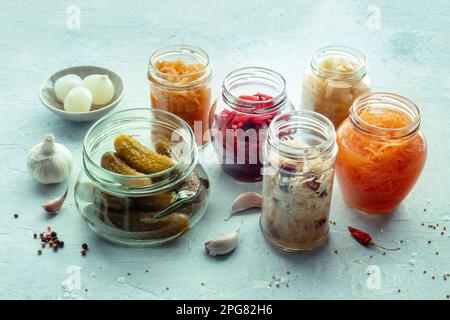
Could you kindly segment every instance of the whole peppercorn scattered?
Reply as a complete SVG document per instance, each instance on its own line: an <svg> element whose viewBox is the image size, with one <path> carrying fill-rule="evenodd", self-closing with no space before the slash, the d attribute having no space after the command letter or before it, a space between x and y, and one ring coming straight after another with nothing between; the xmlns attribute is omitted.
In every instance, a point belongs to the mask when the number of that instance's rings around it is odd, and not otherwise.
<svg viewBox="0 0 450 320"><path fill-rule="evenodd" d="M439 252L436 252L436 255L439 255Z"/></svg>
<svg viewBox="0 0 450 320"><path fill-rule="evenodd" d="M400 243L403 244L403 240L400 240Z"/></svg>
<svg viewBox="0 0 450 320"><path fill-rule="evenodd" d="M45 242L41 242L41 248L45 248L46 247L46 243Z"/></svg>
<svg viewBox="0 0 450 320"><path fill-rule="evenodd" d="M446 295L446 298L449 299L450 299L450 295Z"/></svg>
<svg viewBox="0 0 450 320"><path fill-rule="evenodd" d="M15 220L16 219L20 216L16 213L14 215Z"/></svg>
<svg viewBox="0 0 450 320"><path fill-rule="evenodd" d="M144 271L147 273L150 271L147 269Z"/></svg>
<svg viewBox="0 0 450 320"><path fill-rule="evenodd" d="M169 287L166 287L166 290L169 290Z"/></svg>
<svg viewBox="0 0 450 320"><path fill-rule="evenodd" d="M426 274L428 272L425 270L423 270L423 273Z"/></svg>
<svg viewBox="0 0 450 320"><path fill-rule="evenodd" d="M35 231L33 235L34 239L38 238L37 237L37 233Z"/></svg>
<svg viewBox="0 0 450 320"><path fill-rule="evenodd" d="M87 250L88 250L88 245L85 243L84 243L81 245L82 249Z"/></svg>
<svg viewBox="0 0 450 320"><path fill-rule="evenodd" d="M337 254L338 254L338 250L335 250L334 253Z"/></svg>
<svg viewBox="0 0 450 320"><path fill-rule="evenodd" d="M85 249L81 249L80 252L81 255L84 256L86 255L86 250Z"/></svg>
<svg viewBox="0 0 450 320"><path fill-rule="evenodd" d="M441 235L444 235L444 232L441 232Z"/></svg>
<svg viewBox="0 0 450 320"><path fill-rule="evenodd" d="M38 249L40 250L37 250L37 254L40 255L42 254L42 250Z"/></svg>
<svg viewBox="0 0 450 320"><path fill-rule="evenodd" d="M85 288L85 292L88 292L88 288Z"/></svg>
<svg viewBox="0 0 450 320"><path fill-rule="evenodd" d="M428 240L428 244L431 244L432 241L430 240Z"/></svg>
<svg viewBox="0 0 450 320"><path fill-rule="evenodd" d="M130 276L131 276L131 272L128 272L127 275Z"/></svg>
<svg viewBox="0 0 450 320"><path fill-rule="evenodd" d="M286 272L289 276L290 272L288 269Z"/></svg>
<svg viewBox="0 0 450 320"><path fill-rule="evenodd" d="M61 249L62 248L64 247L64 241L59 241L59 245Z"/></svg>
<svg viewBox="0 0 450 320"><path fill-rule="evenodd" d="M446 229L446 227L443 227L444 232Z"/></svg>
<svg viewBox="0 0 450 320"><path fill-rule="evenodd" d="M204 283L202 281L201 286L204 286Z"/></svg>
<svg viewBox="0 0 450 320"><path fill-rule="evenodd" d="M432 280L435 280L435 276L432 276Z"/></svg>
<svg viewBox="0 0 450 320"><path fill-rule="evenodd" d="M383 252L382 255L386 255L386 252Z"/></svg>
<svg viewBox="0 0 450 320"><path fill-rule="evenodd" d="M396 291L398 292L396 293L400 293L401 291L402 290L398 288Z"/></svg>

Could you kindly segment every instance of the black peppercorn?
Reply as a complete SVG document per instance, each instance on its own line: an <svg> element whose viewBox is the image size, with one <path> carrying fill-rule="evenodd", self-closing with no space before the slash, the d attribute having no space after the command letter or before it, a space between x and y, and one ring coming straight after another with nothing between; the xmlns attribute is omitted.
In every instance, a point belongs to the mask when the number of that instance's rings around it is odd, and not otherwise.
<svg viewBox="0 0 450 320"><path fill-rule="evenodd" d="M88 245L85 243L84 243L81 245L82 249L87 250L88 250Z"/></svg>

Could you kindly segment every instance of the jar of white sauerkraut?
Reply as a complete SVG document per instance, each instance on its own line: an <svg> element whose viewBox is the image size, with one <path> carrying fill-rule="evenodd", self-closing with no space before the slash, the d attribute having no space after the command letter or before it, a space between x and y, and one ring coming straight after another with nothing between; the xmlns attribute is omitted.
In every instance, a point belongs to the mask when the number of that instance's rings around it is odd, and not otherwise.
<svg viewBox="0 0 450 320"><path fill-rule="evenodd" d="M311 111L293 111L277 116L270 125L264 148L265 162L263 180L263 200L262 205L261 228L266 239L274 246L286 251L299 251L310 250L319 246L325 242L328 236L329 228L329 215L332 193L335 161L337 153L336 137L334 127L330 120L318 113Z"/></svg>

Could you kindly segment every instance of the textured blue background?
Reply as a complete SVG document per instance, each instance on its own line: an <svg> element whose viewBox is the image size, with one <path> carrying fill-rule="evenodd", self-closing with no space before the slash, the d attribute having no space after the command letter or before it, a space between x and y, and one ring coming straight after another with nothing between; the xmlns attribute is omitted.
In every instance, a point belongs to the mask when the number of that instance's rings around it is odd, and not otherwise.
<svg viewBox="0 0 450 320"><path fill-rule="evenodd" d="M442 226L450 227L449 198L449 104L450 100L449 53L449 1L259 1L109 1L2 1L0 13L0 173L0 298L84 299L127 298L147 299L164 298L271 298L275 299L352 298L386 299L427 298L445 299L450 292L449 281L443 281L443 274L450 271L449 231L441 235ZM40 208L42 202L61 193L67 184L73 187L79 168L83 136L90 125L66 122L46 110L39 102L38 89L41 82L53 72L72 65L91 64L109 67L122 75L127 87L126 96L118 109L149 105L148 83L145 76L148 57L152 51L162 46L179 43L194 44L207 50L216 69L215 85L217 89L226 73L236 68L251 65L270 67L285 75L291 100L298 106L301 79L315 50L321 46L339 44L352 46L368 54L373 89L396 92L410 98L419 105L423 113L423 127L429 143L429 156L426 168L418 184L397 212L390 216L370 217L354 212L344 204L337 187L334 193L331 219L336 221L327 244L308 254L286 255L273 250L264 240L259 230L258 211L223 222L233 197L246 190L260 190L260 185L237 184L214 166L208 166L213 194L207 214L195 229L175 242L158 248L134 249L114 246L94 236L85 226L75 208L72 189L62 213L49 219ZM50 132L71 149L76 160L76 166L68 182L55 186L43 186L34 182L26 173L25 158L28 150ZM204 254L203 241L234 229L243 220L240 247L226 258L211 258ZM394 246L404 240L401 251L384 255L382 251L361 247L348 234L345 227L349 224L363 228L384 244ZM42 256L37 256L38 241L33 239L32 232L44 230L47 225L52 225L66 242L66 247L56 254L47 249ZM79 290L64 289L61 283L68 278L67 268L72 265L81 267L81 285ZM81 13L81 30L71 30L66 27L67 9L72 4L79 6ZM372 291L367 286L367 267L377 265L381 273L381 287ZM80 257L79 245L86 241L91 248L87 257ZM289 286L274 287L273 275L289 282ZM440 224L436 231L427 227L428 223ZM19 219L12 218L15 212L19 212Z"/></svg>

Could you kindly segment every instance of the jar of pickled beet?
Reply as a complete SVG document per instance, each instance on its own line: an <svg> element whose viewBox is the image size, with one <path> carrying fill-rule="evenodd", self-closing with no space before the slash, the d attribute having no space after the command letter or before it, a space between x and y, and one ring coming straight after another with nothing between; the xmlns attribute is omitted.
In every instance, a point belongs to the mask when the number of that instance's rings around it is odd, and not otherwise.
<svg viewBox="0 0 450 320"><path fill-rule="evenodd" d="M319 49L313 57L309 69L306 74L303 81L301 104L304 109L314 111L322 114L331 120L336 129L349 115L349 109L355 99L359 96L370 92L370 81L367 73L368 69L367 64L367 60L364 54L352 48L343 46L330 46Z"/></svg>
<svg viewBox="0 0 450 320"><path fill-rule="evenodd" d="M427 152L426 142L421 129L421 116L417 105L408 99L398 95L390 93L377 92L359 97L352 105L349 118L344 121L337 132L337 140L339 147L339 152L336 165L336 173L339 185L344 199L349 205L366 213L386 213L395 210L412 189L420 176L426 160Z"/></svg>
<svg viewBox="0 0 450 320"><path fill-rule="evenodd" d="M329 231L329 217L333 186L335 161L337 150L335 129L329 119L315 112L303 110L298 110L277 116L271 123L265 144L265 165L263 178L261 228L266 239L277 248L287 251L301 251L310 250L319 246L327 240Z"/></svg>
<svg viewBox="0 0 450 320"><path fill-rule="evenodd" d="M278 115L293 108L287 96L285 79L278 73L268 69L256 67L246 67L234 71L227 75L222 85L222 99L217 101L215 118L211 133L211 137L217 156L224 171L237 180L244 182L256 182L262 180L261 172L263 159L262 148L266 135L267 130L272 120Z"/></svg>
<svg viewBox="0 0 450 320"><path fill-rule="evenodd" d="M188 123L194 132L197 145L201 146L210 141L209 134L209 117L212 104L212 90L211 83L213 76L213 69L208 56L204 50L193 46L181 45L174 45L157 50L151 55L148 68L148 78L150 82L150 99L152 107L164 110L174 114L178 116Z"/></svg>

